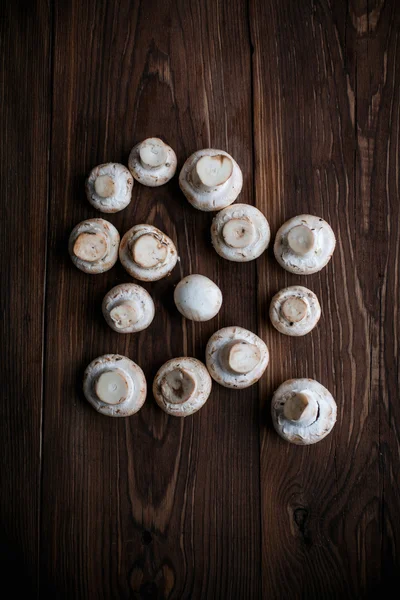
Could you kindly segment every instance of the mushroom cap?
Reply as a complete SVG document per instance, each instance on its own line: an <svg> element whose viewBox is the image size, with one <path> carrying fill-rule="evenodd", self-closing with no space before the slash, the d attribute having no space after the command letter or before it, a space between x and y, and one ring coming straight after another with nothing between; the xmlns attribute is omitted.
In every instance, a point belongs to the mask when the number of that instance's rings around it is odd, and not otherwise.
<svg viewBox="0 0 400 600"><path fill-rule="evenodd" d="M135 179L143 185L151 187L157 187L165 184L173 177L176 171L177 163L177 158L173 149L158 138L147 138L133 147L128 160L129 169ZM160 160L152 160L151 156L155 157L158 156ZM155 166L145 163L145 160L152 162Z"/></svg>
<svg viewBox="0 0 400 600"><path fill-rule="evenodd" d="M222 293L218 286L209 278L199 274L195 274L184 277L177 285L174 292L174 300L177 308L182 315L188 319L195 321L207 321L216 316L220 309L222 304Z"/></svg>
<svg viewBox="0 0 400 600"><path fill-rule="evenodd" d="M224 209L217 214L213 220L211 228L211 236L213 245L217 253L225 259L237 262L246 262L255 259L261 255L268 246L270 239L270 228L267 220L263 214L258 209L253 206L245 204L235 204Z"/></svg>
<svg viewBox="0 0 400 600"><path fill-rule="evenodd" d="M311 379L303 378L301 379L293 379L285 381L274 393L271 407L273 423L278 434L285 440L298 445L306 445L313 444L319 441L329 434L336 422L337 408L335 401L329 391L320 383ZM306 395L310 401L316 405L316 410L314 413L314 419L306 418L303 423L299 422L298 415L296 415L296 420L290 420L287 416L288 411L284 409L287 402L292 402L299 397L303 397Z"/></svg>
<svg viewBox="0 0 400 600"><path fill-rule="evenodd" d="M211 378L204 364L195 358L185 357L170 359L158 370L153 383L153 394L158 405L168 414L179 417L184 417L192 414L199 410L205 403L210 395L212 384Z"/></svg>
<svg viewBox="0 0 400 600"><path fill-rule="evenodd" d="M206 351L206 364L209 372L213 379L223 386L229 388L241 389L249 387L259 380L268 365L269 359L269 353L266 344L255 334L243 328L236 326L231 326L219 330L212 335L207 344ZM227 365L227 352L229 352L229 362L232 367L232 347L235 351L240 344L245 344L251 352L249 356L251 360L247 362L252 368L246 373L238 371L243 369L235 368L236 373ZM260 360L253 360L255 352ZM235 363L239 362L235 359Z"/></svg>
<svg viewBox="0 0 400 600"><path fill-rule="evenodd" d="M86 273L93 274L102 273L112 268L117 261L120 238L118 231L110 222L100 218L95 218L83 221L74 227L70 235L68 247L71 258L75 266ZM90 236L92 236L94 252L88 261L90 248ZM75 254L78 244L81 246L80 257ZM100 244L104 247L104 252L98 253L97 251Z"/></svg>
<svg viewBox="0 0 400 600"><path fill-rule="evenodd" d="M317 324L321 315L321 308L316 294L307 288L302 286L290 286L279 291L272 299L270 306L269 313L272 324L280 333L291 336L303 336L310 332Z"/></svg>
<svg viewBox="0 0 400 600"><path fill-rule="evenodd" d="M113 354L107 354L97 358L90 363L86 369L83 382L83 391L88 402L100 413L106 416L119 417L127 417L137 412L145 402L147 390L146 380L142 369L130 359L124 356ZM117 403L114 399L115 392L119 386L119 381L125 397ZM102 396L108 393L110 397L110 403L105 403L98 395L100 382ZM116 377L116 382L112 382L112 377Z"/></svg>
<svg viewBox="0 0 400 600"><path fill-rule="evenodd" d="M93 168L86 181L85 188L88 201L98 210L104 213L115 213L122 210L128 206L131 200L133 184L133 179L131 174L127 168L123 165L118 163L106 163Z"/></svg>
<svg viewBox="0 0 400 600"><path fill-rule="evenodd" d="M278 231L276 235L274 247L274 253L278 262L283 268L292 273L299 274L311 274L320 271L329 261L334 251L336 243L334 232L328 223L321 218L311 215L303 214L290 219L284 223Z"/></svg>
<svg viewBox="0 0 400 600"><path fill-rule="evenodd" d="M234 159L226 152L222 150L212 149L202 149L192 154L186 161L183 166L179 176L179 183L180 187L190 204L196 208L203 211L217 211L226 207L234 202L242 189L243 179L241 169ZM196 172L196 165L202 157L215 157L228 157L232 163L231 175L225 182L209 187L202 185Z"/></svg>
<svg viewBox="0 0 400 600"><path fill-rule="evenodd" d="M122 265L131 276L142 281L155 281L163 278L169 274L175 266L178 259L177 249L171 239L154 226L146 224L139 224L128 230L122 238L119 250L119 255ZM142 260L141 265L134 261L133 254L137 260Z"/></svg>
<svg viewBox="0 0 400 600"><path fill-rule="evenodd" d="M129 333L142 331L150 325L154 317L155 311L154 303L150 295L145 289L138 285L131 283L116 285L105 295L102 305L102 311L107 324L115 331L119 333Z"/></svg>

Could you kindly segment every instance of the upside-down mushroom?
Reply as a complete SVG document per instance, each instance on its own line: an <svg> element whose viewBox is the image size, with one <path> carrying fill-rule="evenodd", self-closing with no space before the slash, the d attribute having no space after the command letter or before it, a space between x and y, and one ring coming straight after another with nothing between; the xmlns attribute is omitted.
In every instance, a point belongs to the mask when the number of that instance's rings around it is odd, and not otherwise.
<svg viewBox="0 0 400 600"><path fill-rule="evenodd" d="M321 308L317 297L314 292L302 286L290 286L279 291L272 299L269 312L270 318L273 325L280 333L291 336L302 336L310 332L317 324L321 315Z"/></svg>
<svg viewBox="0 0 400 600"><path fill-rule="evenodd" d="M132 148L128 161L129 169L135 179L143 185L151 187L157 187L166 183L174 176L177 165L177 158L173 149L158 138L147 138Z"/></svg>
<svg viewBox="0 0 400 600"><path fill-rule="evenodd" d="M106 294L103 300L102 307L102 311L107 324L115 331L122 333L129 333L142 331L150 325L154 317L155 312L154 303L150 295L145 289L138 285L131 283L117 285Z"/></svg>
<svg viewBox="0 0 400 600"><path fill-rule="evenodd" d="M122 210L128 206L131 200L133 184L133 179L131 173L124 165L116 163L106 163L93 168L86 181L86 193L88 201L98 210L105 213L115 213Z"/></svg>
<svg viewBox="0 0 400 600"><path fill-rule="evenodd" d="M120 237L116 228L109 221L99 218L85 220L74 227L70 235L69 240L69 252L72 260L76 267L87 273L96 274L104 272L112 268L117 260Z"/></svg>
<svg viewBox="0 0 400 600"><path fill-rule="evenodd" d="M200 274L194 274L185 277L177 285L174 292L174 299L176 306L181 314L188 319L195 321L206 321L211 319L216 316L220 309L222 304L222 293L218 286L210 279Z"/></svg>

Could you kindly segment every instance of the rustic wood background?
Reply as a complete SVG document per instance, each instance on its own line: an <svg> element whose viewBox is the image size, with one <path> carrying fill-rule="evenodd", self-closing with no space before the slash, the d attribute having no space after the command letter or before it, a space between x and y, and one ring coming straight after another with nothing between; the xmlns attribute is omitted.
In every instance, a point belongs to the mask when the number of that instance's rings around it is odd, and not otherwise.
<svg viewBox="0 0 400 600"><path fill-rule="evenodd" d="M1 264L1 498L0 503L2 584L11 583L15 592L69 599L285 599L374 598L400 578L400 543L399 266L400 4L395 0L210 0L83 1L15 0L2 3L0 20L1 72ZM132 205L109 218L122 234L135 223L152 222L176 241L182 261L168 279L146 286L155 299L157 312L152 327L138 335L120 336L106 326L99 309L103 295L114 285L130 279L119 264L104 275L88 276L75 269L67 254L67 238L75 223L99 215L84 198L84 178L92 166L107 161L126 162L131 147L146 136L161 136L176 150L180 166L194 150L210 146L230 151L242 168L245 179L240 201L254 204L266 214L274 234L285 219L306 211L329 220L339 240L332 262L321 273L303 278L288 274L277 265L270 249L256 262L240 265L219 259L209 243L211 216L192 209L179 191L177 177L157 190L135 184ZM181 354L203 358L206 341L216 329L233 323L259 333L269 346L272 361L261 383L243 391L229 391L215 384L209 402L199 413L184 420L165 416L150 395L142 411L130 419L107 419L93 411L81 395L82 370L96 356L109 352L126 354L141 365L150 383L161 363ZM271 393L284 379L307 376L316 378L332 392L338 403L338 422L332 434L318 445L302 448L286 444L274 432L269 415ZM301 283L316 291L324 309L319 326L303 339L286 338L272 328L266 315L270 298L282 286ZM173 286L187 273L204 273L220 285L226 300L217 318L201 325L182 320L172 303Z"/></svg>

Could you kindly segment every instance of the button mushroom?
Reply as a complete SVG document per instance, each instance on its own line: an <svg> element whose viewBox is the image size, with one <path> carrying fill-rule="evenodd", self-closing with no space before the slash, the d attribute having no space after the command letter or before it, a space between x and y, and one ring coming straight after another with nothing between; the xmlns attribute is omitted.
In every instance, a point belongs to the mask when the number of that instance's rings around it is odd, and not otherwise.
<svg viewBox="0 0 400 600"><path fill-rule="evenodd" d="M321 440L330 433L336 421L337 408L334 399L328 390L317 381L303 378L305 379L292 379L285 382L274 393L272 401L272 417L274 426L278 434L285 440L298 445L306 445L313 444Z"/></svg>
<svg viewBox="0 0 400 600"><path fill-rule="evenodd" d="M128 169L123 165L116 163L107 163L95 167L90 173L86 181L86 193L88 201L98 210L105 213L115 213L122 210L128 206L131 200L133 184L132 176Z"/></svg>
<svg viewBox="0 0 400 600"><path fill-rule="evenodd" d="M118 231L112 224L103 219L96 218L94 219L89 219L78 224L72 231L69 238L69 252L72 260L76 267L87 273L96 274L104 272L112 268L117 260L118 256L118 249L120 238Z"/></svg>
<svg viewBox="0 0 400 600"><path fill-rule="evenodd" d="M240 168L234 159L226 151L211 149L204 149L196 152L188 158L182 168L179 178L179 184L188 201L196 208L203 211L216 211L226 207L234 202L242 189L243 180Z"/></svg>
<svg viewBox="0 0 400 600"><path fill-rule="evenodd" d="M181 280L176 287L174 293L174 299L176 306L181 314L188 319L195 321L206 321L211 319L216 316L220 309L222 304L222 293L218 286L210 279L200 274L194 274L186 277Z"/></svg>
<svg viewBox="0 0 400 600"><path fill-rule="evenodd" d="M102 309L104 317L108 325L115 331L122 333L129 333L142 331L150 325L154 317L155 310L153 301L149 293L139 285L128 283L118 285L111 289L106 295L103 300Z"/></svg>
<svg viewBox="0 0 400 600"><path fill-rule="evenodd" d="M270 230L268 222L264 215L256 207L246 204L235 204L224 209L217 214L212 223L211 232L212 243L217 253L225 259L237 262L246 262L254 259L260 256L268 246L270 239Z"/></svg>
<svg viewBox="0 0 400 600"><path fill-rule="evenodd" d="M183 357L171 359L160 368L155 377L153 385L153 394L158 405L167 413L174 416L183 417L190 415L199 410L205 403L210 395L212 384L211 378L204 364L195 358Z"/></svg>
<svg viewBox="0 0 400 600"><path fill-rule="evenodd" d="M302 336L310 332L317 324L321 315L321 308L317 296L310 290L301 286L292 286L280 290L272 299L269 313L272 324L278 331L286 335L293 336Z"/></svg>
<svg viewBox="0 0 400 600"><path fill-rule="evenodd" d="M321 218L310 215L300 215L285 222L278 231L275 238L274 251L276 259L283 268L290 272L297 274L311 274L320 271L329 261L335 248L336 242L335 236L329 224Z"/></svg>
<svg viewBox="0 0 400 600"><path fill-rule="evenodd" d="M266 344L255 334L241 327L231 326L222 329L214 333L209 340L206 349L206 364L212 378L224 387L242 389L253 385L263 374L269 362L269 353Z"/></svg>
<svg viewBox="0 0 400 600"><path fill-rule="evenodd" d="M121 241L119 254L122 265L131 276L139 280L146 281L155 281L161 279L169 274L175 266L178 259L177 251L175 246L171 239L158 229L153 226L145 224L136 225L126 232Z"/></svg>
<svg viewBox="0 0 400 600"><path fill-rule="evenodd" d="M107 354L93 360L85 370L83 388L86 399L97 411L106 416L119 417L127 417L137 412L145 402L147 390L146 380L143 371L138 365L128 358L120 355Z"/></svg>
<svg viewBox="0 0 400 600"><path fill-rule="evenodd" d="M158 187L168 182L175 175L177 164L177 158L173 149L158 138L148 138L133 147L130 154L128 163L129 169L136 180L146 186L153 187Z"/></svg>

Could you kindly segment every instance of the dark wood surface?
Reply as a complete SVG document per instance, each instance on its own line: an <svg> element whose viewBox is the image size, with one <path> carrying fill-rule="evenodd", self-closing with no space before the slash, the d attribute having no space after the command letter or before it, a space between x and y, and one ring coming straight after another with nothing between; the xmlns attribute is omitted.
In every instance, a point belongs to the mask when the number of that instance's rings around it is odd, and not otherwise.
<svg viewBox="0 0 400 600"><path fill-rule="evenodd" d="M229 2L211 0L24 2L4 2L0 11L1 218L1 438L2 443L0 517L2 576L18 592L69 599L277 599L374 598L400 579L400 489L399 320L400 214L399 201L400 73L400 4L394 0L237 0ZM91 167L104 161L126 162L131 147L146 136L161 136L176 150L180 167L193 150L212 146L230 151L243 169L244 183L240 201L256 205L269 219L273 235L285 219L306 211L329 220L339 241L330 265L319 273L302 279L279 268L270 249L256 262L238 265L219 258L210 245L209 228L213 216L190 208L179 190L176 178L157 190L135 184L132 204L124 211L107 217L122 233L139 221L153 223L176 241L182 261L169 278L146 286L156 301L156 317L149 330L124 337L107 328L100 311L102 297L113 285L130 280L120 264L105 274L90 277L75 269L67 254L67 239L75 223L99 215L85 200L84 179ZM83 369L94 357L111 351L125 354L141 365L150 384L158 367L171 356L188 355L203 359L206 340L218 328L236 324L256 332L268 343L272 359L262 382L244 391L229 391L215 384L209 401L200 412L184 420L165 416L150 395L140 413L128 419L107 419L94 412L81 395ZM269 412L272 391L287 378L315 377L333 393L338 405L338 421L331 435L315 446L301 448L284 443L273 430ZM303 338L287 338L273 329L267 318L269 299L282 286L301 283L316 291L324 312L317 329ZM221 287L225 300L218 317L201 325L183 320L173 306L173 288L183 275L199 272L210 277Z"/></svg>

